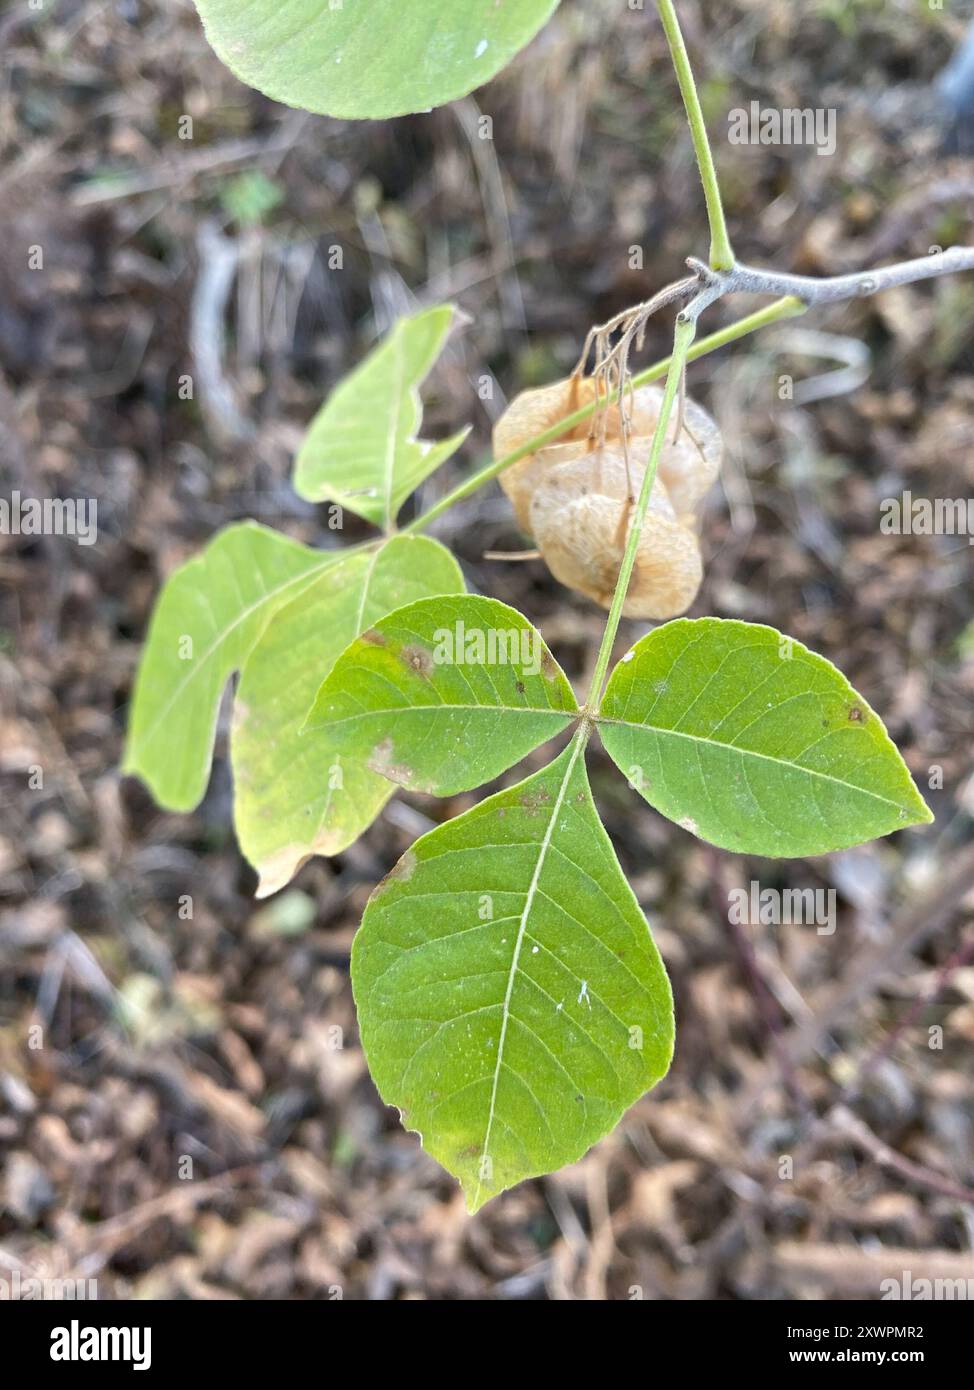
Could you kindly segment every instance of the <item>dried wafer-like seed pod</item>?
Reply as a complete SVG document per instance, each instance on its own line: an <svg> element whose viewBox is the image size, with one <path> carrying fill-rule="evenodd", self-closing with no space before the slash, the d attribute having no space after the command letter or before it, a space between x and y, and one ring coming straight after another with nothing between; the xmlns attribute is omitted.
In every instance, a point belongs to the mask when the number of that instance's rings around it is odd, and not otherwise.
<svg viewBox="0 0 974 1390"><path fill-rule="evenodd" d="M592 451L552 467L536 488L530 504L529 522L531 531L553 575L564 584L608 608L614 592L632 520L632 511L628 504L625 462L620 445ZM680 615L692 604L702 578L702 564L696 532L679 521L663 481L656 479L637 548L635 564L623 611L626 616L662 620Z"/></svg>
<svg viewBox="0 0 974 1390"><path fill-rule="evenodd" d="M493 431L494 454L499 457L511 452L529 439L551 427L578 409L591 403L595 398L595 383L590 376L564 379L544 387L525 391L518 394L495 424ZM590 426L587 420L562 437L562 442L588 438Z"/></svg>
<svg viewBox="0 0 974 1390"><path fill-rule="evenodd" d="M658 476L665 484L677 515L695 521L699 505L718 476L722 457L722 439L717 425L706 411L687 397L684 402L683 426L678 439L667 441L660 458ZM633 437L653 435L658 420L664 393L662 387L647 385L636 390L632 395L631 430Z"/></svg>
<svg viewBox="0 0 974 1390"><path fill-rule="evenodd" d="M501 475L500 480L512 503L519 526L528 534L534 534L530 519L531 502L539 487L553 470L568 462L593 456L596 451L594 442L587 438L546 446L524 460L522 471L513 479L507 480L507 473Z"/></svg>
<svg viewBox="0 0 974 1390"><path fill-rule="evenodd" d="M633 392L625 403L630 422L628 470L622 442L622 417L618 404L607 408L593 435L587 420L553 444L524 457L501 475L501 484L511 500L520 527L533 536L555 578L607 607L611 602L631 521L629 500L639 494L663 397L662 389L648 385ZM624 609L626 616L663 620L684 612L694 599L703 574L696 532L698 506L719 472L722 445L716 425L702 408L687 399L679 437L664 444ZM494 427L494 452L499 458L596 398L592 378L572 378L518 396Z"/></svg>
<svg viewBox="0 0 974 1390"><path fill-rule="evenodd" d="M545 387L520 393L496 423L493 430L493 451L496 458L501 458L519 448L523 443L550 428L579 408L594 401L594 384L590 378L570 378ZM539 477L547 465L539 452L527 456L510 467L500 477L501 485L513 504L519 525L527 531L527 515L531 497ZM589 447L590 424L588 420L563 436L555 447L565 448L576 442Z"/></svg>
<svg viewBox="0 0 974 1390"><path fill-rule="evenodd" d="M677 440L668 439L661 454L657 476L667 485L676 513L688 522L694 520L700 503L719 473L723 445L718 428L706 410L687 398L684 407L684 427ZM494 454L498 459L595 399L595 384L591 378L569 378L546 387L521 393L497 422L493 434ZM501 474L500 482L512 502L520 525L526 530L530 496L550 465L564 460L569 449L593 448L588 420L567 433L555 444L525 457ZM638 388L627 400L633 461L645 460L662 404L663 390L654 384ZM605 409L598 442L622 441L622 417L617 403Z"/></svg>

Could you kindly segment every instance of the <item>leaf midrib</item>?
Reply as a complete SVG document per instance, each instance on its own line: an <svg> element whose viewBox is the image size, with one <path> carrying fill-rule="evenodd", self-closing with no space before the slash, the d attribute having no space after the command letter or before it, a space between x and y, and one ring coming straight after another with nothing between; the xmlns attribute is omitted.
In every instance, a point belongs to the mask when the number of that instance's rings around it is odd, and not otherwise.
<svg viewBox="0 0 974 1390"><path fill-rule="evenodd" d="M587 730L582 729L576 739L563 776L539 850L534 872L528 889L515 943L502 1008L502 1020L492 1084L487 1123L481 1154L482 1158L489 1154L489 1146L495 1112L498 1086L510 1013L510 1003L519 960L534 899L537 893L542 870L575 765L585 748ZM474 1211L479 1207L483 1181L478 1168L478 1181L473 1206Z"/></svg>
<svg viewBox="0 0 974 1390"><path fill-rule="evenodd" d="M540 717L550 716L570 723L580 717L580 710L560 710L552 708L520 707L474 703L464 704L444 701L434 705L413 705L397 707L382 707L323 721L319 724L306 726L309 731L326 727L331 728L368 718L386 720L393 715L436 713L441 714L452 711L478 711L508 714L528 714Z"/></svg>
<svg viewBox="0 0 974 1390"><path fill-rule="evenodd" d="M742 756L761 760L826 781L834 785L872 798L898 810L907 809L902 802L893 800L856 784L795 762L730 743L695 735L682 731L599 714L595 719L596 724L613 725L630 729L634 731L679 738L708 747L737 753Z"/></svg>

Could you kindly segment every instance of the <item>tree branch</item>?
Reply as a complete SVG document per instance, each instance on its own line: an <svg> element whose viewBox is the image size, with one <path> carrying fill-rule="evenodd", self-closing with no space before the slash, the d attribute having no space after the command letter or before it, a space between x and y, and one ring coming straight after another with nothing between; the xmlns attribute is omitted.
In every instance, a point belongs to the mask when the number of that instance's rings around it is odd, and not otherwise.
<svg viewBox="0 0 974 1390"><path fill-rule="evenodd" d="M688 258L687 265L697 275L701 288L684 312L695 317L706 307L732 292L795 297L807 308L823 304L868 297L891 288L966 270L974 270L974 247L956 246L886 267L830 277L810 277L752 267L738 262L726 270L714 270L696 258Z"/></svg>

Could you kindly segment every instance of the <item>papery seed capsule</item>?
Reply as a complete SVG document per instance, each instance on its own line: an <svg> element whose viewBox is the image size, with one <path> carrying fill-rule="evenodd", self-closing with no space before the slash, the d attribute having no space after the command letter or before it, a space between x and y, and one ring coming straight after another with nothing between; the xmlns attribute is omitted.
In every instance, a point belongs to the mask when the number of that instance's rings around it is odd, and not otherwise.
<svg viewBox="0 0 974 1390"><path fill-rule="evenodd" d="M553 470L568 462L594 456L597 451L594 441L587 438L551 445L541 449L518 465L502 474L500 480L512 503L519 526L528 534L534 534L530 519L531 502L539 487Z"/></svg>
<svg viewBox="0 0 974 1390"><path fill-rule="evenodd" d="M685 428L676 442L668 438L661 455L658 473L669 490L676 513L683 518L695 517L699 504L719 473L723 444L716 424L704 409L687 397L684 408ZM595 387L591 378L571 378L519 394L495 425L493 435L494 457L503 457L576 410L594 401ZM556 444L525 457L501 474L501 485L513 502L520 525L525 526L529 498L546 467L571 455L553 453L580 444L590 447L588 420L562 436ZM663 389L651 384L636 389L629 401L632 454L644 464L662 405ZM622 422L617 403L606 409L604 431L605 443L621 440Z"/></svg>
<svg viewBox="0 0 974 1390"><path fill-rule="evenodd" d="M561 420L594 399L594 385L590 378L570 378L545 387L520 393L495 424L492 438L494 456L499 459L514 451L527 441L555 425ZM528 506L539 476L544 470L544 460L539 458L540 451L527 456L510 467L500 476L501 486L511 500L520 525L526 531ZM555 447L566 447L573 443L580 443L588 448L590 421L586 421L562 436Z"/></svg>
<svg viewBox="0 0 974 1390"><path fill-rule="evenodd" d="M591 403L595 397L595 387L592 378L566 378L541 388L520 392L493 426L493 443L495 456L499 458L513 451L529 439L551 427L578 409ZM590 423L588 419L561 438L561 442L587 438Z"/></svg>
<svg viewBox="0 0 974 1390"><path fill-rule="evenodd" d="M501 484L512 502L519 525L534 538L555 578L607 607L611 601L631 521L630 501L639 495L664 394L658 386L641 387L627 399L630 427L627 468L622 442L622 418L618 404L607 407L597 441L591 437L588 420L513 465L501 475ZM696 532L698 507L719 472L722 449L719 431L709 415L693 401L684 402L684 427L677 440L664 443L624 610L625 615L663 620L684 612L696 595L703 572ZM519 395L494 427L494 451L497 458L511 452L595 398L593 379L570 379Z"/></svg>
<svg viewBox="0 0 974 1390"><path fill-rule="evenodd" d="M529 516L530 529L553 576L607 608L611 603L632 521L632 508L628 505L625 464L620 447L593 452L551 468L533 494ZM696 533L678 520L664 483L657 478L652 491L637 550L635 565L623 610L625 616L661 620L680 615L694 600L702 578L702 563Z"/></svg>
<svg viewBox="0 0 974 1390"><path fill-rule="evenodd" d="M668 431L670 437L661 454L658 475L666 485L675 510L680 517L695 517L701 501L718 476L722 457L722 440L718 427L708 413L696 403L686 397L684 404L684 427L678 440L672 441L673 428L672 419ZM662 388L649 384L636 390L632 397L631 430L633 436L653 436L664 396Z"/></svg>

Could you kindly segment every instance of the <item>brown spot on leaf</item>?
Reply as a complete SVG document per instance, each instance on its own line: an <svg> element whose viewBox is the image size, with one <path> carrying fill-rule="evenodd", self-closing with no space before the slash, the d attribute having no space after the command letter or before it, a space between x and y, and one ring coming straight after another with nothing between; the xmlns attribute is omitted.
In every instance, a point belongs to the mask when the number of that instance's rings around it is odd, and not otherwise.
<svg viewBox="0 0 974 1390"><path fill-rule="evenodd" d="M394 882L408 882L413 876L418 860L413 850L408 850L397 863L382 879L377 886L373 896L377 896Z"/></svg>
<svg viewBox="0 0 974 1390"><path fill-rule="evenodd" d="M541 661L542 673L545 679L550 680L556 679L558 675L558 667L550 653L545 649L542 654Z"/></svg>
<svg viewBox="0 0 974 1390"><path fill-rule="evenodd" d="M402 648L400 656L404 663L422 677L428 679L433 667L433 661L431 653L418 645L410 644Z"/></svg>
<svg viewBox="0 0 974 1390"><path fill-rule="evenodd" d="M380 646L385 646L387 643L385 636L373 628L371 628L362 634L361 640L373 645Z"/></svg>
<svg viewBox="0 0 974 1390"><path fill-rule="evenodd" d="M306 845L287 845L263 858L256 866L259 876L259 883L255 896L259 899L267 897L283 888L310 857Z"/></svg>
<svg viewBox="0 0 974 1390"><path fill-rule="evenodd" d="M432 785L423 783L417 780L415 770L406 764L393 762L393 744L391 736L387 737L374 747L367 761L367 767L372 771L401 786L420 791L433 791Z"/></svg>
<svg viewBox="0 0 974 1390"><path fill-rule="evenodd" d="M863 712L859 706L852 706L848 713L848 719L853 722L862 722L863 718Z"/></svg>

